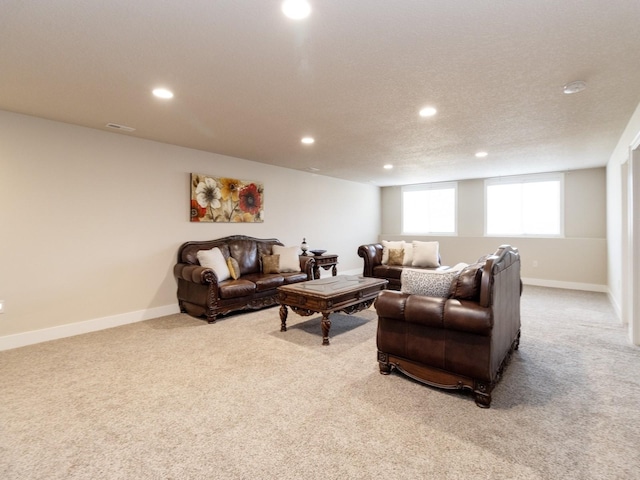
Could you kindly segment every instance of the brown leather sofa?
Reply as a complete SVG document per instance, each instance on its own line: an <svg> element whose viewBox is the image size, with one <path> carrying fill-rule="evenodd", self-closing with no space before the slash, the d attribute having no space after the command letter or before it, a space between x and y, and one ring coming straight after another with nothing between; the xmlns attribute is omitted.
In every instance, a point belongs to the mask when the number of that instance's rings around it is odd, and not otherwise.
<svg viewBox="0 0 640 480"><path fill-rule="evenodd" d="M363 258L364 262L363 273L363 277L371 277L380 278L388 280L387 289L392 290L401 290L401 275L404 268L432 270L442 269L447 267L428 268L424 267L405 266L382 264L383 254L383 245L378 242L373 244L361 245L358 249L358 255Z"/></svg>
<svg viewBox="0 0 640 480"><path fill-rule="evenodd" d="M463 389L472 390L477 406L488 408L491 402L491 393L514 350L518 349L520 334L520 298L522 290L520 275L520 258L518 250L504 244L494 253L465 268L452 283L448 298L413 295L392 291L382 291L375 303L378 319L377 341L379 366L381 374L387 374L396 369L412 378L432 386L448 389Z"/></svg>
<svg viewBox="0 0 640 480"><path fill-rule="evenodd" d="M315 263L313 257L300 256L300 272L278 273L262 273L261 256L271 254L273 245L283 245L278 239L261 239L240 235L236 235L209 241L194 241L185 243L179 248L177 263L174 267L174 273L178 286L177 294L180 311L198 317L205 317L209 323L214 323L218 316L239 310L258 309L276 304L277 290L279 286L313 279L313 267ZM240 278L219 281L214 270L200 266L197 255L199 250L209 250L215 247L219 247L225 259L232 257L238 262Z"/></svg>

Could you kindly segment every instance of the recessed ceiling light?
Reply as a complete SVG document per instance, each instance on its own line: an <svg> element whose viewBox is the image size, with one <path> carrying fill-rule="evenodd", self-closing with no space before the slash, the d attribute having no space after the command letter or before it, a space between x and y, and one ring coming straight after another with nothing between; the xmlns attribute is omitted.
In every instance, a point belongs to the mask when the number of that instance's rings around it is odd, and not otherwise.
<svg viewBox="0 0 640 480"><path fill-rule="evenodd" d="M388 170L393 169L393 165L389 164L387 164L383 166L383 168Z"/></svg>
<svg viewBox="0 0 640 480"><path fill-rule="evenodd" d="M169 99L173 98L174 94L170 90L163 88L157 88L152 91L153 95L159 98L165 99Z"/></svg>
<svg viewBox="0 0 640 480"><path fill-rule="evenodd" d="M285 0L282 4L281 8L286 17L296 20L304 19L309 16L311 12L311 7L309 3L305 0Z"/></svg>
<svg viewBox="0 0 640 480"><path fill-rule="evenodd" d="M429 117L433 116L437 113L437 109L433 107L426 107L422 109L421 109L419 113L420 117Z"/></svg>
<svg viewBox="0 0 640 480"><path fill-rule="evenodd" d="M484 151L480 151L474 154L478 158L483 158L488 156L488 153Z"/></svg>
<svg viewBox="0 0 640 480"><path fill-rule="evenodd" d="M586 82L582 81L574 81L563 86L563 92L566 94L572 94L580 92L586 89Z"/></svg>
<svg viewBox="0 0 640 480"><path fill-rule="evenodd" d="M306 144L313 144L315 141L315 139L311 137L304 137L301 139L301 143Z"/></svg>

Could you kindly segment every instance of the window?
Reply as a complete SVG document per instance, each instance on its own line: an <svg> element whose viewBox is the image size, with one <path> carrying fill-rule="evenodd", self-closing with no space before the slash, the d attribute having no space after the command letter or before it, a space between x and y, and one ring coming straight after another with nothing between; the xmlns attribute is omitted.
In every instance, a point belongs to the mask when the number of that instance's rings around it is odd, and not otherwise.
<svg viewBox="0 0 640 480"><path fill-rule="evenodd" d="M442 183L440 184L429 184L406 186L402 187L402 229L404 234L456 234L456 213L457 183Z"/></svg>
<svg viewBox="0 0 640 480"><path fill-rule="evenodd" d="M563 236L563 196L564 178L562 174L548 174L485 180L485 229L486 235L535 236Z"/></svg>

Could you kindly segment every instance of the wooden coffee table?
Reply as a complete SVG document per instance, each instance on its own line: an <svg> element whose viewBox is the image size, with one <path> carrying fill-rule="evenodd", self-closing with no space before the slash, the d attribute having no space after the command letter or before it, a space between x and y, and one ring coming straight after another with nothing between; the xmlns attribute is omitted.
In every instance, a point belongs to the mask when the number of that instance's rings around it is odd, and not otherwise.
<svg viewBox="0 0 640 480"><path fill-rule="evenodd" d="M297 283L278 287L278 302L280 306L281 331L286 333L287 307L302 316L309 316L315 313L322 313L321 325L323 336L322 345L329 345L329 332L331 325L330 314L334 312L343 312L350 314L370 307L377 297L378 293L386 287L388 281L384 279L373 278L356 275L339 275L337 276Z"/></svg>

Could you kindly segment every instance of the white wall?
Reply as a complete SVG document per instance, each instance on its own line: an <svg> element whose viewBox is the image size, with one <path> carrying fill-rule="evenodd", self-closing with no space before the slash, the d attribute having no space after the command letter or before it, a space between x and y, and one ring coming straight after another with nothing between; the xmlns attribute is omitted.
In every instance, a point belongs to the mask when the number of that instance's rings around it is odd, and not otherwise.
<svg viewBox="0 0 640 480"><path fill-rule="evenodd" d="M619 314L621 310L623 282L622 248L623 244L623 191L625 179L622 174L623 165L628 161L630 146L640 133L640 103L629 121L620 139L607 164L607 228L608 250L608 274L611 299Z"/></svg>
<svg viewBox="0 0 640 480"><path fill-rule="evenodd" d="M178 246L185 241L216 238L236 234L279 239L286 245L299 245L304 236L312 248L324 248L339 255L339 272L362 269L362 261L357 255L358 245L376 241L380 230L380 189L375 187L229 157L26 116L0 111L0 297L5 303L5 313L0 315L0 348L11 348L22 332L56 330L44 339L80 331L72 325L81 323L89 330L88 322L108 319L113 325L177 310L176 285L172 272ZM189 222L189 172L264 182L265 222L260 224L201 224ZM109 325L108 320L94 325Z"/></svg>
<svg viewBox="0 0 640 480"><path fill-rule="evenodd" d="M564 288L571 288L607 292L606 226L605 201L606 195L606 174L605 167L565 172L565 238L484 237L484 179L458 181L458 235L433 237L402 236L401 228L401 187L386 187L382 189L382 233L379 240L439 240L443 262L450 265L460 262L472 262L481 256L495 251L500 244L507 243L519 248L522 259L522 275L525 283Z"/></svg>

